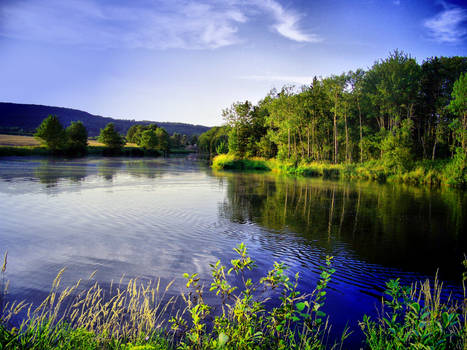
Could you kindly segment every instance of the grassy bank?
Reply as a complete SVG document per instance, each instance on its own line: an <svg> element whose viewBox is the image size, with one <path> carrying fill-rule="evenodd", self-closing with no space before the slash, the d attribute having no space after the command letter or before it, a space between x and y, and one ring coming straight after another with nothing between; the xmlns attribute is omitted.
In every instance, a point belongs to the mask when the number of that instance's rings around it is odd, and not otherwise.
<svg viewBox="0 0 467 350"><path fill-rule="evenodd" d="M467 165L465 157L458 155L451 160L423 161L414 162L405 168L390 167L380 161L371 161L363 163L339 164L335 164L315 162L310 163L302 162L285 162L274 159L265 159L259 158L247 159L243 159L227 154L216 156L213 160L213 168L217 169L232 170L263 170L301 176L330 178L335 179L350 179L369 180L381 182L392 182L418 185L439 186L444 185L456 187L465 187L467 184Z"/></svg>
<svg viewBox="0 0 467 350"><path fill-rule="evenodd" d="M40 142L35 138L31 136L15 135L10 135L0 134L0 156L34 156L38 155L47 156L59 155L66 156L77 156L64 153L55 154L40 144ZM123 156L132 156L136 157L149 156L162 156L161 152L154 150L148 150L138 146L134 143L127 142L120 152L111 151L102 143L95 140L88 139L87 155L110 156L114 155ZM195 151L180 148L170 150L170 153L177 154L187 154L192 153Z"/></svg>
<svg viewBox="0 0 467 350"><path fill-rule="evenodd" d="M345 342L349 332L345 329L339 339L329 340L331 320L323 311L328 286L335 271L332 267L332 257L326 257L315 289L309 295L298 292L299 275L291 277L282 263L275 262L271 270L263 277L252 281L250 272L256 265L248 254L245 246L241 243L235 250L237 256L228 267L219 262L210 265L212 278L209 291L205 291L197 274L185 274L187 292L177 299L167 295L171 282L164 288L158 283L131 281L125 286L117 284L106 291L91 279L63 289L60 284L64 270L59 272L48 295L38 307L22 302L7 302L3 275L0 301L3 311L0 316L0 349L89 349L122 349L126 350L179 349L347 349ZM441 302L441 286L436 280L432 285L428 282L410 287L400 285L398 280L391 280L388 284L379 320L364 316L358 326L363 332L363 346L370 349L464 349L467 345L467 317L465 296L463 307L452 301ZM207 293L218 298L216 305L208 305L204 300ZM276 307L266 307L271 297L277 298ZM21 322L13 328L12 321L19 318ZM7 267L5 255L2 275Z"/></svg>
<svg viewBox="0 0 467 350"><path fill-rule="evenodd" d="M73 156L81 156L74 154L70 155L65 152L61 153L53 152L44 147L38 146L0 146L0 156ZM120 151L116 152L110 150L104 146L87 146L87 155L110 156L160 156L161 154L156 151L149 151L136 147L128 146L130 147L125 147Z"/></svg>

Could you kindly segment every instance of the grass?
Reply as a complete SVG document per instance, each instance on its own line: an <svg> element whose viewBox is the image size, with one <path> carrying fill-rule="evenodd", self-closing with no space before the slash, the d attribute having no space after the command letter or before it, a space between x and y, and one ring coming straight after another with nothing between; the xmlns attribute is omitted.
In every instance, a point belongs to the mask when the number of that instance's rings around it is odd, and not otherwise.
<svg viewBox="0 0 467 350"><path fill-rule="evenodd" d="M11 135L4 134L0 134L0 146L22 146L20 147L27 146L40 146L40 142L38 140L31 136Z"/></svg>
<svg viewBox="0 0 467 350"><path fill-rule="evenodd" d="M270 171L271 169L268 164L264 159L260 158L241 159L229 154L223 154L216 156L213 160L213 168L221 170L221 169L230 170L255 170Z"/></svg>
<svg viewBox="0 0 467 350"><path fill-rule="evenodd" d="M345 349L345 340L349 333L345 329L340 339L329 341L330 319L323 311L328 285L335 271L332 267L332 258L327 256L315 289L310 294L302 295L297 289L300 276L289 277L283 264L275 262L272 269L262 278L252 281L250 273L256 266L243 243L234 249L238 256L227 266L218 261L211 265L212 280L206 293L197 274L185 274L187 293L180 295L185 306L179 306L175 299L166 295L171 285L161 288L160 283L142 282L131 279L124 288L121 283L105 291L95 282L88 287L81 287L81 281L67 288L59 287L64 270L56 276L49 294L38 307L23 302L6 304L0 318L0 349L122 349L126 350L167 349ZM364 346L369 349L467 349L467 300L464 293L463 305L448 300L442 303L441 296L442 286L436 279L432 285L427 281L419 285L401 286L398 279L388 281L379 318L374 320L365 315L359 324L364 336ZM4 276L7 255L5 254L2 270L1 306L6 295ZM218 305L208 305L204 300L207 293L218 297ZM11 319L24 315L19 327L11 327ZM269 308L265 305L274 296L278 297L278 306Z"/></svg>
<svg viewBox="0 0 467 350"><path fill-rule="evenodd" d="M6 135L0 133L0 156L27 156L36 155L47 156L52 154L46 147L42 146L39 141L32 136ZM127 143L119 155L128 156L160 156L160 153L156 151L151 151L143 150L133 143ZM112 155L105 146L104 144L92 139L88 139L88 146L87 150L89 155Z"/></svg>
<svg viewBox="0 0 467 350"><path fill-rule="evenodd" d="M425 160L412 163L410 167L404 170L396 170L387 166L383 161L369 161L364 163L334 164L322 162L304 162L280 161L276 159L269 159L259 158L245 159L239 158L233 155L224 154L216 156L213 160L213 168L220 170L264 170L300 176L311 177L320 177L332 179L353 179L377 181L382 183L387 182L404 183L414 185L424 185L436 187L442 186L463 187L467 186L467 165L464 158L456 157L450 160L436 160L438 161Z"/></svg>
<svg viewBox="0 0 467 350"><path fill-rule="evenodd" d="M298 274L293 278L289 278L282 263L274 263L273 267L263 278L253 281L248 274L256 266L254 261L249 257L245 246L241 243L235 250L239 258L231 260L231 266L225 266L219 261L211 266L212 280L208 292L204 291L197 274L185 274L187 291L180 299L185 304L177 309L175 298L165 296L171 284L161 290L159 283L143 283L133 279L125 287L115 286L106 292L96 283L83 289L80 281L68 288L59 287L64 270L60 271L53 283L49 294L38 307L23 302L7 303L0 318L0 349L212 349L309 349L338 348L338 343L328 343L329 327L327 315L321 310L326 297L326 289L334 270L331 266L332 257L328 257L315 291L303 296L298 291ZM279 297L279 305L268 310L266 305L273 290ZM219 305L209 305L204 302L206 292L218 297ZM10 326L12 319L24 315L21 324L16 327ZM347 336L345 332L339 342Z"/></svg>

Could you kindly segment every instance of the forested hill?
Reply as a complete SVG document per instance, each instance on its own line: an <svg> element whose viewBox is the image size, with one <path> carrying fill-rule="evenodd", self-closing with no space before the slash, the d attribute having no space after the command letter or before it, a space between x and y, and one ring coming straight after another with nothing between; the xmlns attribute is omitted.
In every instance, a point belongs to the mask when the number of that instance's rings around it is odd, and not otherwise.
<svg viewBox="0 0 467 350"><path fill-rule="evenodd" d="M135 124L147 124L154 123L163 128L170 134L176 132L182 135L185 134L189 136L194 135L198 135L210 129L211 128L205 126L182 123L168 122L140 121L109 118L95 115L79 110L67 108L49 106L26 104L8 103L0 102L0 133L10 132L29 133L33 132L48 115L54 115L58 117L64 127L67 127L71 122L80 120L87 128L89 136L95 136L99 135L100 129L104 128L107 123L113 122L116 128L120 133L125 134L130 127Z"/></svg>

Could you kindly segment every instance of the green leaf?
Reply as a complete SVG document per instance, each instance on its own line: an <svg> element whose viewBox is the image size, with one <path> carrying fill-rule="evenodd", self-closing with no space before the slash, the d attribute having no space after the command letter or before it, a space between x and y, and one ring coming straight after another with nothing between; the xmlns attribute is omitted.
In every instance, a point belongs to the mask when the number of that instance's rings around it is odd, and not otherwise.
<svg viewBox="0 0 467 350"><path fill-rule="evenodd" d="M317 316L320 317L325 317L326 315L327 314L321 311L319 309L316 313Z"/></svg>
<svg viewBox="0 0 467 350"><path fill-rule="evenodd" d="M229 338L225 333L221 332L218 337L218 341L219 347L222 347L226 345L229 340Z"/></svg>
<svg viewBox="0 0 467 350"><path fill-rule="evenodd" d="M303 311L306 305L304 302L300 302L295 305L297 310L299 311Z"/></svg>

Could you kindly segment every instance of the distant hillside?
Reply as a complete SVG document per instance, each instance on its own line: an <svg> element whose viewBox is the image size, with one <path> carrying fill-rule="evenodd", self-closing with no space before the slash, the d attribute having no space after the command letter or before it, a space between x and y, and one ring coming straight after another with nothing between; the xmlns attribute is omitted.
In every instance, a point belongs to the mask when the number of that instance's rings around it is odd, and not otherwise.
<svg viewBox="0 0 467 350"><path fill-rule="evenodd" d="M104 128L107 123L113 122L120 133L125 134L130 127L135 124L147 124L154 123L163 128L171 135L175 132L188 135L198 135L210 129L211 128L205 126L182 123L145 121L141 121L118 119L94 115L80 110L58 107L38 105L26 104L6 103L0 102L0 133L33 133L47 115L54 115L58 117L64 127L69 126L71 122L80 120L86 126L89 136L98 136L101 128Z"/></svg>

